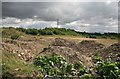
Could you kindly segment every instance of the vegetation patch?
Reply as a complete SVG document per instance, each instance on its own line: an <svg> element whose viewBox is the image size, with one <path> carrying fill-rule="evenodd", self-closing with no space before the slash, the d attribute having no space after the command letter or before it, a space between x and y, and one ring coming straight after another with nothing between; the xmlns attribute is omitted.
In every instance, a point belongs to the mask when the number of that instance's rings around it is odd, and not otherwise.
<svg viewBox="0 0 120 79"><path fill-rule="evenodd" d="M23 32L27 34L36 35L66 35L79 36L83 36L87 38L95 38L93 39L100 38L106 38L104 39L108 38L112 39L116 39L120 37L120 34L118 33L103 33L105 34L97 33L98 32L92 33L82 32L76 31L72 29L60 28L51 28L37 29L33 29L35 28L31 29L19 28L16 28L17 30Z"/></svg>
<svg viewBox="0 0 120 79"><path fill-rule="evenodd" d="M15 34L10 37L12 38L10 39L15 40L20 38L20 35L16 34Z"/></svg>
<svg viewBox="0 0 120 79"><path fill-rule="evenodd" d="M104 61L99 57L93 59L97 61L94 64L94 69L93 67L94 73L95 74L93 74L85 68L83 64L81 62L77 62L73 64L67 63L65 59L62 57L56 54L54 54L50 57L44 56L40 56L37 58L36 59L35 63L34 63L38 68L39 66L40 71L45 75L47 75L51 77L58 77L60 78L65 77L63 78L67 77L68 79L72 78L70 79L74 79L74 77L78 77L84 79L99 79L97 78L104 79L116 79L120 77L120 70L118 66L119 62L114 62L107 59L107 60Z"/></svg>
<svg viewBox="0 0 120 79"><path fill-rule="evenodd" d="M20 76L28 77L32 77L33 76L33 72L37 72L38 70L38 68L31 63L25 62L19 59L16 55L16 54L11 53L13 52L8 52L4 50L1 52L3 53L2 56L2 75L3 79L11 79L12 78L13 79L15 77L22 77Z"/></svg>
<svg viewBox="0 0 120 79"><path fill-rule="evenodd" d="M78 77L86 73L87 73L86 70L86 69L81 62L76 62L75 64L67 63L65 59L62 57L56 54L54 54L50 57L45 56L41 56L37 58L36 57L35 65L38 66L42 73L44 73L44 75L48 75L54 77L74 77L72 76Z"/></svg>

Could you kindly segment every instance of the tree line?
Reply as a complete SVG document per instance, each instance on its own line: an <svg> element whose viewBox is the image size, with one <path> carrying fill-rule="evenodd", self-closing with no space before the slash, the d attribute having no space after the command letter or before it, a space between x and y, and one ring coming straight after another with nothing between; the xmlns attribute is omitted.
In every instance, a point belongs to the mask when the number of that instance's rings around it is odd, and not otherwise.
<svg viewBox="0 0 120 79"><path fill-rule="evenodd" d="M83 36L87 38L106 38L104 39L108 38L115 39L120 37L120 33L108 32L104 33L94 32L95 33L82 32L76 31L72 29L60 28L46 28L42 29L28 28L29 29L23 28L19 28L7 27L7 29L15 29L19 31L23 32L27 34L34 35L66 35L79 36Z"/></svg>

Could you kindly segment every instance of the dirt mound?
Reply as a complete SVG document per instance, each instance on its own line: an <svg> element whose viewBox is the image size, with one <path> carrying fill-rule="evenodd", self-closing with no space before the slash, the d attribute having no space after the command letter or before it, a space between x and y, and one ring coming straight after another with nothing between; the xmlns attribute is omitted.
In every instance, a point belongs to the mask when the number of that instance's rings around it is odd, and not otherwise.
<svg viewBox="0 0 120 79"><path fill-rule="evenodd" d="M108 48L112 50L109 51L114 52L118 52L119 54L120 50L120 43L117 43L113 44Z"/></svg>
<svg viewBox="0 0 120 79"><path fill-rule="evenodd" d="M98 51L99 50L103 49L105 46L105 45L98 43L93 40L84 40L76 44L75 42L66 40L67 39L57 38L56 38L53 44L53 46L64 46L69 47L73 49L82 53L83 54L90 54Z"/></svg>
<svg viewBox="0 0 120 79"><path fill-rule="evenodd" d="M65 39L60 38L56 38L54 42L50 47L49 45L46 49L45 47L41 53L45 54L49 56L53 53L55 53L61 55L66 58L68 59L68 61L73 63L77 61L81 61L88 67L92 66L92 55L98 51L103 49L104 47L105 49L105 45L95 42L97 41L91 40L84 40L78 43L72 42L74 41L69 41Z"/></svg>
<svg viewBox="0 0 120 79"><path fill-rule="evenodd" d="M61 38L56 38L53 44L53 46L64 46L68 47L76 45L75 44L75 43Z"/></svg>
<svg viewBox="0 0 120 79"><path fill-rule="evenodd" d="M78 45L82 47L89 49L87 50L92 50L90 49L94 50L98 50L104 48L105 45L98 43L97 42L93 40L88 40L90 41L87 40L83 40L83 41L77 44Z"/></svg>
<svg viewBox="0 0 120 79"><path fill-rule="evenodd" d="M98 43L92 40L84 40L76 44L74 43L73 45L69 46L71 48L79 52L84 55L90 56L94 54L96 52L104 48L105 46L105 45Z"/></svg>
<svg viewBox="0 0 120 79"><path fill-rule="evenodd" d="M20 59L22 59L26 61L32 60L32 59L34 56L35 55L31 52L35 51L31 49L29 45L31 45L24 42L15 41L9 40L5 40L7 41L3 40L6 42L2 42L2 46L3 50L7 50L9 54L10 53L13 53L17 55Z"/></svg>
<svg viewBox="0 0 120 79"><path fill-rule="evenodd" d="M100 55L104 58L111 57L113 61L114 59L114 61L117 60L117 57L120 52L120 43L116 43L114 44L113 44L110 46L106 48L104 48L104 49L99 51Z"/></svg>
<svg viewBox="0 0 120 79"><path fill-rule="evenodd" d="M77 62L78 61L84 62L82 63L88 67L91 67L92 65L92 58L90 57L88 57L77 51L69 47L63 46L49 46L49 47L44 49L40 54L41 55L45 56L44 55L50 56L54 53L60 55L65 58L68 62L73 63Z"/></svg>
<svg viewBox="0 0 120 79"><path fill-rule="evenodd" d="M75 42L69 41L65 39L60 38L56 38L54 42L51 46L47 46L49 47L43 49L43 50L40 54L44 55L48 55L49 56L53 54L54 53L61 55L66 58L67 58L68 61L72 63L76 62L77 61L81 61L88 67L92 66L92 58L91 58L94 52L95 52L105 47L104 46L104 45L91 40L87 41L89 40L83 40L83 41L76 44Z"/></svg>
<svg viewBox="0 0 120 79"><path fill-rule="evenodd" d="M2 49L8 51L9 54L10 52L15 54L21 59L26 61L30 61L34 59L35 55L39 53L40 49L41 51L43 47L44 48L46 45L47 42L47 46L52 40L51 41L47 41L50 39L46 39L42 38L41 39L33 37L32 37L30 38L22 39L18 40L4 39L3 40L1 44L2 45Z"/></svg>
<svg viewBox="0 0 120 79"><path fill-rule="evenodd" d="M50 56L54 53L61 55L66 58L67 58L69 62L78 61L79 59L78 60L76 53L78 52L68 47L62 46L49 46L48 48L44 48L44 50L39 54L46 55ZM72 59L71 61L71 58L74 58L74 60Z"/></svg>

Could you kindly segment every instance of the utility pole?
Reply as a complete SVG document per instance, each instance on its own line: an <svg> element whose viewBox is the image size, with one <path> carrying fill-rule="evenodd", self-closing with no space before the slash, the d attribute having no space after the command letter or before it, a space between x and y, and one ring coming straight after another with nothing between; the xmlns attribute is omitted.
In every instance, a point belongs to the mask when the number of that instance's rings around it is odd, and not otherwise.
<svg viewBox="0 0 120 79"><path fill-rule="evenodd" d="M57 28L59 24L59 19L57 19Z"/></svg>

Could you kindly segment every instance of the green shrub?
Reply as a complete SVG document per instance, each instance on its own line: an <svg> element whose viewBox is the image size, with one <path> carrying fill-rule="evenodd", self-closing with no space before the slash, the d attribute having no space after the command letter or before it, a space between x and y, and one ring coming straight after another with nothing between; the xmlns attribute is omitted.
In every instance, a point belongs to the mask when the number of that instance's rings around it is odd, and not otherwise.
<svg viewBox="0 0 120 79"><path fill-rule="evenodd" d="M15 40L20 38L20 35L16 34L15 34L11 36L11 39Z"/></svg>
<svg viewBox="0 0 120 79"><path fill-rule="evenodd" d="M72 64L68 64L66 68L66 73L71 74L72 72L73 65Z"/></svg>
<svg viewBox="0 0 120 79"><path fill-rule="evenodd" d="M115 62L107 61L103 61L101 62L97 62L97 67L96 68L98 76L100 76L100 78L101 78L105 79L103 78L108 79L117 79L119 77L120 73L119 74L120 70L117 66L117 63Z"/></svg>
<svg viewBox="0 0 120 79"><path fill-rule="evenodd" d="M96 38L98 37L94 35L90 35L89 38Z"/></svg>
<svg viewBox="0 0 120 79"><path fill-rule="evenodd" d="M36 35L38 34L38 30L36 29L29 29L25 30L26 35L27 34Z"/></svg>
<svg viewBox="0 0 120 79"><path fill-rule="evenodd" d="M90 74L86 74L82 75L81 79L97 79L95 77Z"/></svg>
<svg viewBox="0 0 120 79"><path fill-rule="evenodd" d="M74 64L67 63L65 59L62 57L55 54L53 54L52 57L42 56L41 56L37 58L36 57L35 64L35 65L39 67L42 72L46 75L54 76L59 77L64 77L64 75L68 75L66 76L68 77L73 75L73 72L77 73L75 74L78 74L79 71L79 74L84 74L86 71L84 67L84 65L83 67L81 63L79 63L80 67L76 66L78 69L79 67L79 69L74 71L74 70L73 71L74 67ZM78 75L76 75L76 76L80 76ZM78 71L76 72L75 71Z"/></svg>

